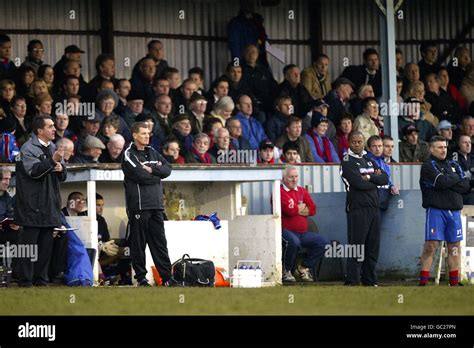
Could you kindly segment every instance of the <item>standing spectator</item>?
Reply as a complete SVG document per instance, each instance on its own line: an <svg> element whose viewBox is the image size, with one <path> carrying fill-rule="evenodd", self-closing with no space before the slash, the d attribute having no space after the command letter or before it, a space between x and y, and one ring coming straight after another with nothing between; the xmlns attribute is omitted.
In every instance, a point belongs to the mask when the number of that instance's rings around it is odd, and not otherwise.
<svg viewBox="0 0 474 348"><path fill-rule="evenodd" d="M124 149L125 143L125 139L119 134L113 134L109 139L106 145L106 150L100 155L99 159L99 163L121 163L123 156Z"/></svg>
<svg viewBox="0 0 474 348"><path fill-rule="evenodd" d="M465 47L457 47L454 53L454 57L449 63L447 69L449 73L449 78L454 86L459 89L461 86L462 81L466 76L466 69L470 62L471 62L471 58L469 50Z"/></svg>
<svg viewBox="0 0 474 348"><path fill-rule="evenodd" d="M363 113L356 118L354 122L353 129L359 131L364 135L364 139L368 139L370 136L377 135L383 136L384 131L383 120L379 113L379 106L375 97L369 97L364 99L362 103L363 109Z"/></svg>
<svg viewBox="0 0 474 348"><path fill-rule="evenodd" d="M6 79L12 80L12 81L16 82L17 78L17 68L14 63L11 59L12 47L12 43L10 37L4 34L0 34L0 81Z"/></svg>
<svg viewBox="0 0 474 348"><path fill-rule="evenodd" d="M363 54L363 65L355 66L349 66L345 68L340 77L348 78L354 85L356 89L365 84L369 84L373 86L374 93L376 98L379 98L382 94L382 89L381 72L379 69L380 65L379 56L378 52L373 48L367 48Z"/></svg>
<svg viewBox="0 0 474 348"><path fill-rule="evenodd" d="M307 90L313 99L323 99L331 89L331 80L330 76L328 72L330 60L328 56L324 54L320 54L316 59L311 66L306 67L301 74L301 83Z"/></svg>
<svg viewBox="0 0 474 348"><path fill-rule="evenodd" d="M139 286L150 286L146 278L147 271L145 257L145 250L148 243L153 260L163 280L163 286L172 286L175 282L171 275L171 263L169 258L163 218L163 190L161 180L171 175L171 166L158 152L149 146L149 130L146 124L138 122L132 126L133 141L125 152L122 167L125 177L125 186L127 213L130 221L130 237L131 243L130 248L132 264Z"/></svg>
<svg viewBox="0 0 474 348"><path fill-rule="evenodd" d="M338 78L333 84L333 89L329 92L325 98L325 102L329 105L329 108L327 117L335 124L339 122L342 115L350 111L350 107L349 100L354 89L354 85L351 81L346 78Z"/></svg>
<svg viewBox="0 0 474 348"><path fill-rule="evenodd" d="M419 140L418 135L419 131L415 125L408 125L403 128L402 132L403 136L402 141L399 148L400 154L399 158L401 162L422 162L426 161L429 156L429 150L428 145L425 141Z"/></svg>
<svg viewBox="0 0 474 348"><path fill-rule="evenodd" d="M113 55L109 54L101 54L97 56L95 63L96 75L93 79L89 81L89 91L88 95L89 99L94 100L99 92L99 88L104 80L112 81L114 88L118 86L118 81L115 77L115 61Z"/></svg>
<svg viewBox="0 0 474 348"><path fill-rule="evenodd" d="M342 161L341 174L347 194L346 203L348 234L348 244L352 246L363 245L364 255L358 258L354 255L347 261L347 276L345 285L354 286L361 282L366 286L377 286L376 267L379 254L380 235L379 224L380 219L378 186L388 185L388 175L380 168L376 162L367 157L364 150L365 140L361 132L353 131L349 136L350 149L347 158Z"/></svg>
<svg viewBox="0 0 474 348"><path fill-rule="evenodd" d="M155 70L154 78L158 78L161 77L165 69L169 66L167 61L164 58L164 48L162 42L155 39L148 42L147 47L148 51L147 55L139 60L135 65L132 72L132 80L140 75L141 66L140 66L145 59L152 59L154 63L155 67L154 72Z"/></svg>
<svg viewBox="0 0 474 348"><path fill-rule="evenodd" d="M295 64L290 64L284 67L283 72L285 78L283 82L278 86L277 91L277 96L290 96L293 103L293 114L301 118L305 118L304 117L310 109L311 103L313 99L306 89L301 83L301 75L300 70Z"/></svg>
<svg viewBox="0 0 474 348"><path fill-rule="evenodd" d="M349 147L349 143L348 136L352 131L353 127L353 119L352 115L347 113L343 115L338 125L336 135L333 141L334 147L338 154L340 160L342 160L344 155L348 152Z"/></svg>
<svg viewBox="0 0 474 348"><path fill-rule="evenodd" d="M328 120L325 116L313 115L312 124L311 123L312 129L308 130L306 136L309 143L314 162L319 163L340 163L339 158L334 146L330 140L326 135L328 127Z"/></svg>
<svg viewBox="0 0 474 348"><path fill-rule="evenodd" d="M243 76L242 79L249 86L256 101L256 107L260 110L266 112L270 112L272 109L273 98L275 94L277 86L278 86L269 68L258 63L259 51L255 45L248 45L244 51L244 61L242 65Z"/></svg>
<svg viewBox="0 0 474 348"><path fill-rule="evenodd" d="M302 135L302 122L300 118L291 115L288 119L284 133L276 140L275 145L279 148L283 148L285 144L289 142L293 142L297 144L299 148L300 159L302 163L309 163L314 162L314 159L311 150L310 144L306 136Z"/></svg>
<svg viewBox="0 0 474 348"><path fill-rule="evenodd" d="M294 273L304 281L313 281L315 276L312 271L316 262L322 258L326 247L331 242L319 234L308 231L308 216L314 216L316 213L316 206L306 189L298 185L298 172L297 168L293 166L289 166L284 171L282 183L280 187L282 219L283 268L283 282L295 282ZM308 250L307 255L301 266L296 267L296 261L297 253L303 247Z"/></svg>
<svg viewBox="0 0 474 348"><path fill-rule="evenodd" d="M18 259L19 286L29 287L33 285L44 286L48 284L48 269L53 243L53 228L61 226L60 210L61 206L61 201L59 185L59 181L65 181L67 173L63 162L64 148L57 149L53 143L55 130L53 120L49 117L38 117L33 120L32 129L33 133L30 139L21 147L20 160L16 162L15 223L23 227L23 231L18 240L19 245L36 245L38 249L38 258L35 264L30 258Z"/></svg>
<svg viewBox="0 0 474 348"><path fill-rule="evenodd" d="M383 156L385 163L396 163L396 162L393 158L394 141L392 137L388 135L384 135L382 139L383 141Z"/></svg>
<svg viewBox="0 0 474 348"><path fill-rule="evenodd" d="M391 195L399 195L399 190L398 186L394 185L392 181L391 174L390 166L386 163L383 154L383 149L384 147L382 137L375 135L370 137L367 141L367 146L368 150L367 157L371 159L376 162L383 172L387 173L388 179L388 184L383 186L379 186L379 195L380 209L384 211L388 209L388 205L389 201Z"/></svg>
<svg viewBox="0 0 474 348"><path fill-rule="evenodd" d="M461 216L461 211L463 207L463 201L462 194L469 192L469 180L457 162L447 159L447 145L444 138L435 135L430 141L430 151L431 155L421 167L420 180L420 187L422 192L423 206L426 210L425 242L423 252L421 256L420 286L427 286L433 257L440 241L446 241L448 249L449 282L450 286L459 286L459 271L461 250L460 243L463 239Z"/></svg>
<svg viewBox="0 0 474 348"><path fill-rule="evenodd" d="M27 48L28 54L21 66L25 66L29 67L33 69L36 75L40 66L44 64L42 60L44 53L44 49L43 45L41 41L36 39L34 39L28 42Z"/></svg>
<svg viewBox="0 0 474 348"><path fill-rule="evenodd" d="M418 63L420 71L420 81L424 81L427 75L431 73L437 74L439 69L439 64L437 63L438 53L437 47L435 43L431 41L426 41L428 42L423 42L420 46L420 51L422 58Z"/></svg>
<svg viewBox="0 0 474 348"><path fill-rule="evenodd" d="M259 143L267 138L265 132L261 123L252 116L253 110L252 100L249 96L243 95L239 98L237 106L239 110L235 117L240 121L242 129L242 134L245 139L249 142L252 149L256 150Z"/></svg>

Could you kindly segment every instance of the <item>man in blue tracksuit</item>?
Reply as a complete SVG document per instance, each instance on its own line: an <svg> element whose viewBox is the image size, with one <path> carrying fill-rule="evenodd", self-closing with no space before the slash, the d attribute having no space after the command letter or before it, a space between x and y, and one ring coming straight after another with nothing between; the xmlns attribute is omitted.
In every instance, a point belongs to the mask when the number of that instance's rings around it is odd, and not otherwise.
<svg viewBox="0 0 474 348"><path fill-rule="evenodd" d="M420 186L422 193L422 204L426 211L425 240L424 249L421 257L420 286L425 286L428 282L433 256L440 241L446 241L448 249L449 283L452 287L462 285L459 281L460 242L463 238L461 219L461 211L463 207L463 194L470 191L469 180L457 162L447 158L448 147L446 139L440 136L433 136L429 142L431 156L422 166L420 176Z"/></svg>

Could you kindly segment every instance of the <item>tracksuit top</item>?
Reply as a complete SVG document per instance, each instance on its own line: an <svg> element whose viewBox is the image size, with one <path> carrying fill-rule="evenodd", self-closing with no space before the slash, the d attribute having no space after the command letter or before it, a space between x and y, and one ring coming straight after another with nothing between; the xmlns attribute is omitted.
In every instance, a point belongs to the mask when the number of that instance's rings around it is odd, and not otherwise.
<svg viewBox="0 0 474 348"><path fill-rule="evenodd" d="M303 187L297 186L294 190L290 190L283 183L280 188L281 198L282 222L282 228L293 232L306 233L308 229L308 217L300 215L298 212L298 203L302 202L305 203L309 211L309 216L312 216L316 214L316 206L307 191Z"/></svg>

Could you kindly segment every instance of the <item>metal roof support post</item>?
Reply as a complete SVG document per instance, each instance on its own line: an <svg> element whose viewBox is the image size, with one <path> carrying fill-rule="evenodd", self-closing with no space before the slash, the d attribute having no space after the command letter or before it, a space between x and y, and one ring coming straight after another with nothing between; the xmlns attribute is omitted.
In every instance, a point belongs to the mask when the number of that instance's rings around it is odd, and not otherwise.
<svg viewBox="0 0 474 348"><path fill-rule="evenodd" d="M382 89L381 106L381 111L384 117L384 127L385 133L393 137L394 141L394 147L393 156L397 161L399 158L399 151L398 120L399 111L400 107L397 103L396 82L396 65L395 22L395 13L394 0L376 0L377 6L381 9L380 16L380 59L382 75ZM399 8L400 0L396 7Z"/></svg>

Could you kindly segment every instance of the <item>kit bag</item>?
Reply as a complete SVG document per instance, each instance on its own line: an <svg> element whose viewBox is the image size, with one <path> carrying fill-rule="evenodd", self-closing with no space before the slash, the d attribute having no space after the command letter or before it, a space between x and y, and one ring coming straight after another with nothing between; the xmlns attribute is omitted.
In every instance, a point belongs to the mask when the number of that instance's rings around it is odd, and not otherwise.
<svg viewBox="0 0 474 348"><path fill-rule="evenodd" d="M189 254L184 254L182 258L173 263L172 268L172 274L174 279L182 286L190 286L211 287L215 287L215 267L212 261L194 258L190 258Z"/></svg>

